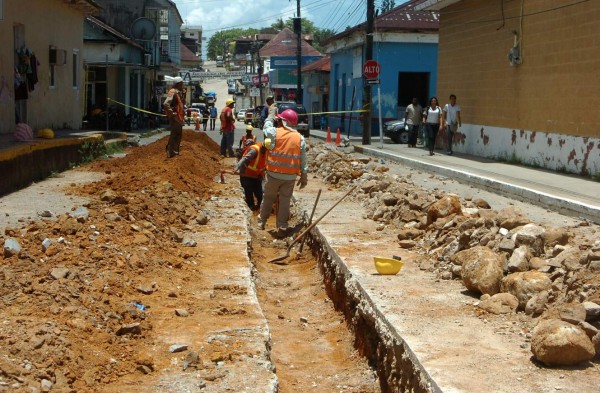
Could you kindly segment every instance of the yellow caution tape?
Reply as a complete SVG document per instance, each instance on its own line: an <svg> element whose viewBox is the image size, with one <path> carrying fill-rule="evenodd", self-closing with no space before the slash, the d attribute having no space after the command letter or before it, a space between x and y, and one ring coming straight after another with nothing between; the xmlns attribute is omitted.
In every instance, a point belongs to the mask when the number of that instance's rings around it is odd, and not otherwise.
<svg viewBox="0 0 600 393"><path fill-rule="evenodd" d="M153 115L165 117L166 115L149 111L138 107L131 106L121 102L114 100L110 98L107 98L107 100L118 104L141 112Z"/></svg>

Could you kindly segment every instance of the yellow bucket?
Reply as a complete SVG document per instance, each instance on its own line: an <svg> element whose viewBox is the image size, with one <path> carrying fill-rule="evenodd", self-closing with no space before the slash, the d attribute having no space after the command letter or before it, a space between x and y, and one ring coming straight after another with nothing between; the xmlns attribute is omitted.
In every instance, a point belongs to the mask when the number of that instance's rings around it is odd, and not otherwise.
<svg viewBox="0 0 600 393"><path fill-rule="evenodd" d="M397 259L391 258L382 257L374 256L374 261L377 272L382 275L394 275L398 273L401 269L403 265L402 261Z"/></svg>

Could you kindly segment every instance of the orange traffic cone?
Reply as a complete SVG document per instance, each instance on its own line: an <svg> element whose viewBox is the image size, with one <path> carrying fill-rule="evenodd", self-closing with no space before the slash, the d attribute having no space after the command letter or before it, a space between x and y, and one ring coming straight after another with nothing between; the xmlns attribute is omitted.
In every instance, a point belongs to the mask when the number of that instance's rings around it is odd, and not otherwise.
<svg viewBox="0 0 600 393"><path fill-rule="evenodd" d="M195 130L199 131L200 129L200 123L199 118L197 115L195 118Z"/></svg>
<svg viewBox="0 0 600 393"><path fill-rule="evenodd" d="M326 143L332 143L331 132L331 131L330 127L327 127L327 132Z"/></svg>
<svg viewBox="0 0 600 393"><path fill-rule="evenodd" d="M336 136L336 140L335 142L336 146L339 146L341 143L341 133L340 128L337 128Z"/></svg>

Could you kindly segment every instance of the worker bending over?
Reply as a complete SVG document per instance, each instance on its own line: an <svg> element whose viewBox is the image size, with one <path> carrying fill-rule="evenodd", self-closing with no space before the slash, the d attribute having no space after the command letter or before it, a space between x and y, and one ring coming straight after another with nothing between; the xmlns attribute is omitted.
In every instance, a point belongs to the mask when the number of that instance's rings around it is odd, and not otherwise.
<svg viewBox="0 0 600 393"><path fill-rule="evenodd" d="M240 183L244 191L245 199L248 206L253 212L259 209L263 198L262 182L265 174L267 150L265 146L270 144L270 140L266 139L264 144L253 139L248 139L245 143L246 146L241 158L236 165L234 173L240 175Z"/></svg>

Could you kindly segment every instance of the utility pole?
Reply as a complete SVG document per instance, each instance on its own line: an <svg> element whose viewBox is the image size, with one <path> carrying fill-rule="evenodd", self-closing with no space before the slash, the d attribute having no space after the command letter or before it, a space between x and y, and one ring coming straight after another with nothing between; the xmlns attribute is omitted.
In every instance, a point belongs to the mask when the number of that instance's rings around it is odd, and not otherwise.
<svg viewBox="0 0 600 393"><path fill-rule="evenodd" d="M367 110L367 112L363 112L363 132L362 145L371 145L371 130L372 108L371 84L366 83L366 78L363 77L364 88L363 95L363 110ZM374 21L374 0L367 0L367 22L366 29L365 52L365 62L373 59L373 43Z"/></svg>
<svg viewBox="0 0 600 393"><path fill-rule="evenodd" d="M302 36L301 25L300 4L300 0L297 0L297 16L294 20L294 30L297 36L297 85L296 104L302 104L303 95L302 88L301 60L302 56L301 51Z"/></svg>

